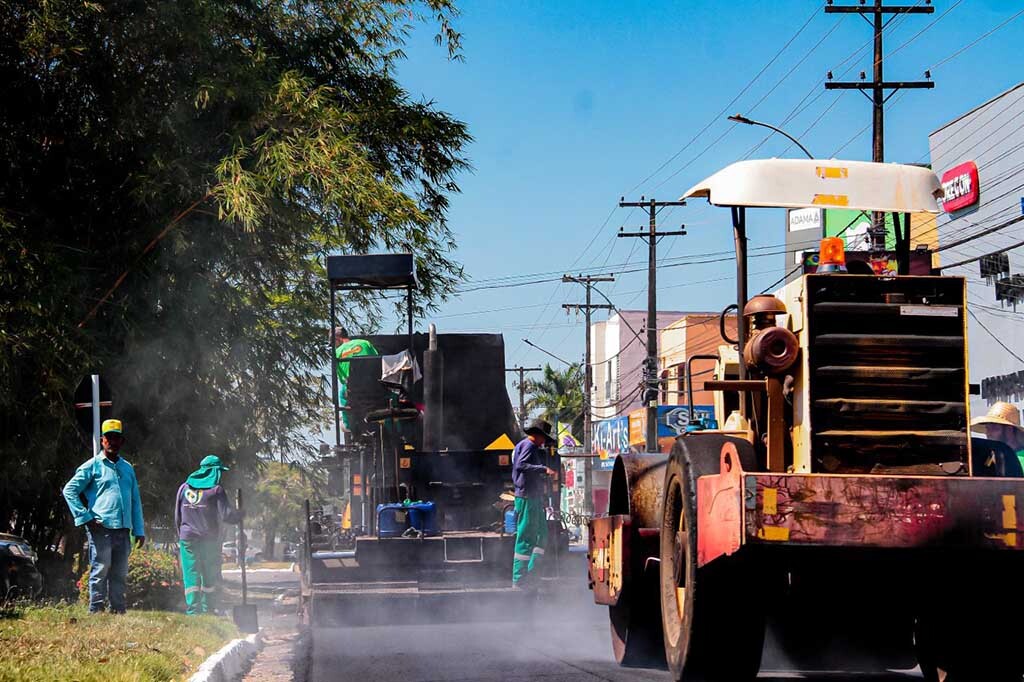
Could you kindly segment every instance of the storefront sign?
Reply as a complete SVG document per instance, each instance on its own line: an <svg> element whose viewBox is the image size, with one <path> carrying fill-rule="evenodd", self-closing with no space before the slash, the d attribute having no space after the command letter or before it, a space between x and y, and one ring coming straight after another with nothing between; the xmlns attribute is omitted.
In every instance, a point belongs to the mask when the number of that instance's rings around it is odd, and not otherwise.
<svg viewBox="0 0 1024 682"><path fill-rule="evenodd" d="M613 467L615 456L629 450L629 416L622 416L593 422L593 446L600 458L594 460L593 469L610 471Z"/></svg>
<svg viewBox="0 0 1024 682"><path fill-rule="evenodd" d="M684 434L689 423L689 408L684 405L663 405L658 407L658 438L673 437ZM639 409L629 414L629 444L643 447L646 440L646 409ZM694 407L695 417L699 419L711 419L714 415L714 407L706 405L699 405Z"/></svg>
<svg viewBox="0 0 1024 682"><path fill-rule="evenodd" d="M997 401L1015 402L1024 399L1024 370L1009 374L985 378L981 381L982 396L990 405Z"/></svg>
<svg viewBox="0 0 1024 682"><path fill-rule="evenodd" d="M810 229L814 229L820 233L822 229L823 218L822 215L822 209L815 208L791 209L788 214L789 224L789 232Z"/></svg>
<svg viewBox="0 0 1024 682"><path fill-rule="evenodd" d="M973 205L978 202L980 195L979 176L976 164L972 160L958 165L946 171L941 178L941 182L944 195L942 202L943 210L948 213L952 213Z"/></svg>

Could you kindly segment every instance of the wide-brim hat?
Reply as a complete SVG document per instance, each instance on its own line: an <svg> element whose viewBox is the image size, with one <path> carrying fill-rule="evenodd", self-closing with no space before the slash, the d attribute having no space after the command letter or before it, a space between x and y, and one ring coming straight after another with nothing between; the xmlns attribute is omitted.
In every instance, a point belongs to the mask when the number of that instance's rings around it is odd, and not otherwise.
<svg viewBox="0 0 1024 682"><path fill-rule="evenodd" d="M973 431L984 431L985 424L994 424L1011 427L1024 433L1024 429L1021 425L1020 412L1014 405L1004 402L997 402L991 407L986 415L972 420L971 425Z"/></svg>
<svg viewBox="0 0 1024 682"><path fill-rule="evenodd" d="M200 467L189 476L187 480L188 485L195 489L209 489L219 484L222 472L230 469L223 465L220 459L215 455L208 455L200 462Z"/></svg>
<svg viewBox="0 0 1024 682"><path fill-rule="evenodd" d="M535 419L526 427L525 432L527 434L536 434L543 435L550 442L556 442L555 437L551 434L552 427L550 423L542 419Z"/></svg>

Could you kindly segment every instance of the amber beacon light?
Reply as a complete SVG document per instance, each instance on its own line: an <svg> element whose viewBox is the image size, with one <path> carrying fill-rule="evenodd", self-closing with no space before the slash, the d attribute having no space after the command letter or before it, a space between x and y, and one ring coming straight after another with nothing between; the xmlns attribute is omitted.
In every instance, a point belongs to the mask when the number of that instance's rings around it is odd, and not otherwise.
<svg viewBox="0 0 1024 682"><path fill-rule="evenodd" d="M843 239L838 237L829 237L821 240L820 244L818 273L842 272L846 272L845 250Z"/></svg>

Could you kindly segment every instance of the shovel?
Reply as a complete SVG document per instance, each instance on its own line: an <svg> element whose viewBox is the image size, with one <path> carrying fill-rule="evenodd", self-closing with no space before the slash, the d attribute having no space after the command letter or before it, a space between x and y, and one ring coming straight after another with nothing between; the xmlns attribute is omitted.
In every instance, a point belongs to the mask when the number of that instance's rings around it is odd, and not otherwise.
<svg viewBox="0 0 1024 682"><path fill-rule="evenodd" d="M247 603L246 556L246 537L244 532L242 511L243 507L242 492L240 488L237 492L237 506L239 513L238 533L239 537L237 544L238 557L241 571L242 595L242 604L233 606L232 613L234 622L240 631L246 633L257 633L259 629L256 605Z"/></svg>

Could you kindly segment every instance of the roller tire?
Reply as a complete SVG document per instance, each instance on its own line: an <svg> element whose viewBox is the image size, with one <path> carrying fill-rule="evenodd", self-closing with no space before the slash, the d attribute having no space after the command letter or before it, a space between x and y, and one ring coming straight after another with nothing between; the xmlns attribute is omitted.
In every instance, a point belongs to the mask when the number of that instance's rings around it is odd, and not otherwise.
<svg viewBox="0 0 1024 682"><path fill-rule="evenodd" d="M609 607L609 621L613 652L616 662L625 667L665 667L665 660L661 629L661 620L658 608L658 577L656 571L654 576L643 575L624 591L617 605Z"/></svg>
<svg viewBox="0 0 1024 682"><path fill-rule="evenodd" d="M756 678L760 668L765 631L765 616L757 590L757 574L749 558L742 550L733 556L721 557L702 567L697 568L697 477L718 473L721 449L728 441L736 445L744 470L755 468L755 454L747 441L711 434L681 437L675 444L667 467L663 503L660 556L660 595L665 654L673 680L691 682L739 682Z"/></svg>

